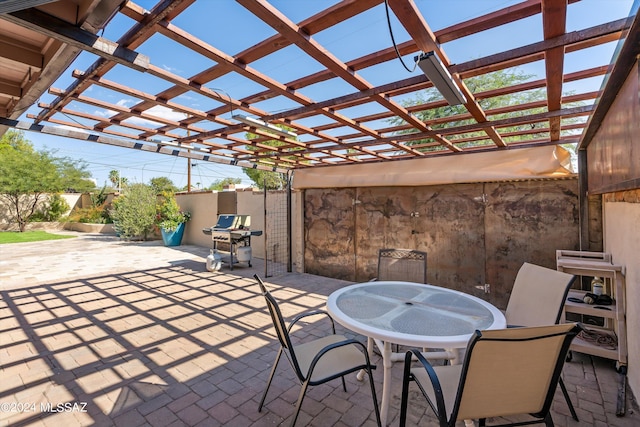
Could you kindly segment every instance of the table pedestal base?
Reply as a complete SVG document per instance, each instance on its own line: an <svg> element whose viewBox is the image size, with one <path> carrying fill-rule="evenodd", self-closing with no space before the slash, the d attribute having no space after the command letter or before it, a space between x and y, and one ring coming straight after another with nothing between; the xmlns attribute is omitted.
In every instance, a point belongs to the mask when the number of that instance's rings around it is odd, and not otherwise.
<svg viewBox="0 0 640 427"><path fill-rule="evenodd" d="M387 426L387 420L389 405L391 394L391 380L392 376L391 369L394 362L404 361L405 354L392 352L391 347L392 343L387 341L383 342L379 340L368 338L367 349L371 358L373 355L373 343L378 346L381 352L383 361L383 386L380 411L381 422L383 426ZM427 352L423 353L424 357L430 360L450 360L452 364L456 364L460 362L460 353L459 349L448 349L450 350ZM359 381L363 381L365 372L362 370L356 375ZM467 427L473 427L474 423L470 420L464 420ZM472 424L466 424L468 421Z"/></svg>

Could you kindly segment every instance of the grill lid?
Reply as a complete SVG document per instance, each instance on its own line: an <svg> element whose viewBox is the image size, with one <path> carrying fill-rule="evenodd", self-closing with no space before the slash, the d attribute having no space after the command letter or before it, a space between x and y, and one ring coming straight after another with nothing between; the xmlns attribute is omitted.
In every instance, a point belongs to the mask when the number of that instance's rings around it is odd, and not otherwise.
<svg viewBox="0 0 640 427"><path fill-rule="evenodd" d="M225 215L218 215L217 223L213 228L214 231L218 231L240 229L250 229L250 215L241 215L227 214Z"/></svg>

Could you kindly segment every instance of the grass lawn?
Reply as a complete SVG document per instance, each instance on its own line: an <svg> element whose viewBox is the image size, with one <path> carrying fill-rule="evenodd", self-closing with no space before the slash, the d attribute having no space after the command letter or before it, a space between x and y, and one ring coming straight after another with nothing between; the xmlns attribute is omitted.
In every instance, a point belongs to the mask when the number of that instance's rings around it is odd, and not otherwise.
<svg viewBox="0 0 640 427"><path fill-rule="evenodd" d="M16 232L10 231L0 232L0 244L11 243L32 242L37 241L52 240L72 238L76 236L72 236L53 234L39 230L34 231Z"/></svg>

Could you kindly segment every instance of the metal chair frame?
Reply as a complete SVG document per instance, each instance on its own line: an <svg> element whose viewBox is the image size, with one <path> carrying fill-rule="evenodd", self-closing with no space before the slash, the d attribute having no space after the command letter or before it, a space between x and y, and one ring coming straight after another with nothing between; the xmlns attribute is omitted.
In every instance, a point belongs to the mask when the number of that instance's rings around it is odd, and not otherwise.
<svg viewBox="0 0 640 427"><path fill-rule="evenodd" d="M544 391L545 397L539 411L529 414L536 419L529 421L519 421L514 423L500 424L502 426L526 425L544 423L548 426L554 426L550 411L554 395L570 345L573 339L583 328L578 324L563 324L546 327L518 328L532 330L537 329L550 331L544 334L527 337L512 337L510 332L524 332L511 329L487 331L487 335L491 332L491 338L484 337L482 332L477 331L468 344L452 409L448 414L446 404L444 394L442 385L435 370L428 360L423 357L420 351L414 349L406 353L405 358L401 402L400 427L406 426L409 385L411 381L415 381L420 390L437 417L440 427L454 427L458 418L459 411L465 391L465 386L470 369L474 369L474 358L474 350L479 343L490 341L517 343L556 337L564 335L562 343L556 354L551 354L555 359L553 372L547 387ZM426 372L431 383L426 385L419 382L412 371L412 362L417 359ZM432 386L435 402L428 398L427 386ZM508 416L514 414L497 412L490 417ZM479 419L480 426L486 426L486 417ZM532 358L544 357L546 355L531 354ZM440 368L455 369L455 365ZM513 387L527 387L523 383ZM502 366L494 366L495 370L499 371ZM501 374L497 371L496 378Z"/></svg>
<svg viewBox="0 0 640 427"><path fill-rule="evenodd" d="M282 354L284 353L302 386L300 391L291 425L293 427L295 424L308 387L322 384L340 377L345 392L347 391L344 376L350 373L363 370L368 373L375 413L378 426L381 425L380 415L372 372L375 366L370 363L369 355L364 344L356 340L347 338L336 334L334 321L324 310L316 310L298 315L287 326L285 322L277 302L267 289L259 276L254 275L265 298L280 345L257 411L261 412L264 403ZM290 332L294 325L301 319L317 315L326 315L331 323L332 335L336 338L320 349L309 363L307 373L302 369L299 356L296 352L296 346L291 343ZM349 347L356 347L362 354L362 363L356 363L330 375L319 378L313 379L314 371L319 364L323 362L323 358L339 357L337 352L346 353Z"/></svg>
<svg viewBox="0 0 640 427"><path fill-rule="evenodd" d="M559 323L562 316L564 306L567 296L576 276L528 263L524 263L521 267L516 278L506 312L507 326L509 328L524 326L532 327ZM572 417L575 421L579 420L563 380L560 376L559 385ZM532 308L534 314L525 313L521 306L525 303ZM527 278L535 275L537 282L529 284ZM524 288L528 285L536 287L533 292ZM553 312L553 306L558 306L557 312ZM545 279L545 284L539 281ZM513 301L517 299L525 301Z"/></svg>

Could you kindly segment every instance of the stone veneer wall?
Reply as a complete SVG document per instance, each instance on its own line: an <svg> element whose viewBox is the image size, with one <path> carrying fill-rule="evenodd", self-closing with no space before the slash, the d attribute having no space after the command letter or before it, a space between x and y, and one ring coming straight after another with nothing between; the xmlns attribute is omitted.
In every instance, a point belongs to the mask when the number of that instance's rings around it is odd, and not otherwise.
<svg viewBox="0 0 640 427"><path fill-rule="evenodd" d="M555 269L555 250L560 249L578 250L579 246L578 189L577 179L572 179L441 185L413 187L384 187L329 189L307 189L304 193L304 258L305 272L357 282L370 280L376 276L378 250L384 248L404 248L422 250L428 253L427 277L430 283L466 292L484 298L502 309L506 306L517 271L525 261ZM484 284L490 284L491 293L484 293Z"/></svg>

